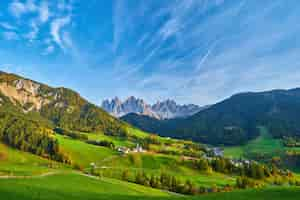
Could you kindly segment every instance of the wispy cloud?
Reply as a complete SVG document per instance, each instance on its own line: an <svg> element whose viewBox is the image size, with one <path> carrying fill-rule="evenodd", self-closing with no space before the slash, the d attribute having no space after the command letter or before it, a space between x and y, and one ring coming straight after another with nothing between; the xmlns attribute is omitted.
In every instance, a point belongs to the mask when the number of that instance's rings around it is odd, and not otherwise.
<svg viewBox="0 0 300 200"><path fill-rule="evenodd" d="M37 9L36 4L35 6L34 0L28 0L24 3L18 0L12 0L14 1L10 4L9 9L12 14L13 15L18 18L22 16L23 14L27 14L27 13L36 11Z"/></svg>
<svg viewBox="0 0 300 200"><path fill-rule="evenodd" d="M39 27L36 21L34 20L30 22L30 27L31 31L28 33L23 36L31 42L35 40L39 31Z"/></svg>
<svg viewBox="0 0 300 200"><path fill-rule="evenodd" d="M53 40L58 46L64 50L66 49L66 45L70 44L69 43L69 40L66 41L66 40L62 38L65 38L65 36L62 36L62 29L66 26L71 22L71 18L70 16L66 16L64 17L55 19L51 24L51 34L53 38Z"/></svg>
<svg viewBox="0 0 300 200"><path fill-rule="evenodd" d="M4 39L9 41L14 40L18 40L19 38L18 34L16 32L10 31L5 31L7 32L3 32L2 35Z"/></svg>
<svg viewBox="0 0 300 200"><path fill-rule="evenodd" d="M39 16L41 23L43 23L47 22L49 18L51 15L49 8L48 2L46 1L42 1L44 2L41 2L40 6L38 10L39 10Z"/></svg>
<svg viewBox="0 0 300 200"><path fill-rule="evenodd" d="M44 36L42 37L52 38L46 43L41 44L46 44L43 55L48 55L54 52L56 45L66 53L68 47L69 48L72 45L71 34L67 29L71 22L73 7L73 0L60 0L56 1L42 0L23 0L25 1L17 0L13 0L8 6L8 10L11 15L16 19L16 27L7 22L1 22L0 25L2 28L7 30L6 33L3 33L5 39L10 40L21 38L26 40L31 43L35 42L39 42L43 41L43 38L38 38ZM22 29L22 34L16 36L16 30ZM49 29L48 35L45 36L45 31L41 31ZM15 34L11 33L15 31Z"/></svg>
<svg viewBox="0 0 300 200"><path fill-rule="evenodd" d="M174 1L170 3L162 4L158 7L150 3L147 4L149 10L144 10L144 14L136 18L141 6L116 6L115 18L120 20L114 20L116 29L114 34L119 47L125 46L124 51L120 47L116 57L117 63L116 74L122 74L117 78L134 86L133 93L146 93L156 90L157 96L175 96L181 101L203 104L207 102L214 102L232 94L244 90L269 89L269 83L280 86L283 81L275 78L279 75L271 72L280 65L278 61L283 53L288 60L285 64L288 68L296 68L298 61L290 55L300 51L295 47L292 54L289 41L292 41L299 29L294 27L292 31L290 29L296 22L298 8L294 8L280 1L266 1L263 10L259 9L260 4L255 1L226 1L220 0L212 1L198 0L190 0L186 1ZM255 79L248 77L263 66L263 70L259 70L259 78ZM131 42L138 45L127 45L126 38L130 38ZM287 75L287 69L280 72ZM281 17L279 23L279 12ZM140 22L145 22L141 26Z"/></svg>
<svg viewBox="0 0 300 200"><path fill-rule="evenodd" d="M0 26L5 29L10 30L16 30L17 28L11 24L6 22L0 22Z"/></svg>
<svg viewBox="0 0 300 200"><path fill-rule="evenodd" d="M107 88L106 92L110 94L125 96L133 94L154 100L158 98L175 98L183 103L193 103L202 104L215 102L234 93L247 90L261 90L279 87L291 87L300 85L300 63L298 58L300 42L299 37L300 27L298 25L300 6L296 1L265 0L262 7L262 1L234 0L230 1L220 0L127 1L90 1L88 7L84 1L66 0L13 0L9 6L8 10L13 20L0 22L0 31L2 38L12 42L16 39L18 43L25 42L40 48L37 54L48 55L61 53L61 57L68 56L73 59L65 59L59 61L71 60L72 64L83 71L94 70L93 76L105 74Z"/></svg>

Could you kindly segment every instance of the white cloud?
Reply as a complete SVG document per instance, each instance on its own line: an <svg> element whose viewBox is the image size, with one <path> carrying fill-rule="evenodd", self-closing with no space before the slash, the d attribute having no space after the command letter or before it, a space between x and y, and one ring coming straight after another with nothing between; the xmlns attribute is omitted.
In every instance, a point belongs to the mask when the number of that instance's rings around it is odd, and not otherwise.
<svg viewBox="0 0 300 200"><path fill-rule="evenodd" d="M12 14L16 17L19 17L26 12L26 10L25 5L17 0L15 0L15 1L11 3L9 9Z"/></svg>
<svg viewBox="0 0 300 200"><path fill-rule="evenodd" d="M62 18L58 18L52 21L51 25L51 29L50 32L54 42L62 49L65 50L66 46L64 45L69 45L65 43L69 41L68 40L66 41L62 39L62 34L61 29L62 29L66 26L71 22L71 18L69 15Z"/></svg>
<svg viewBox="0 0 300 200"><path fill-rule="evenodd" d="M27 0L26 2L22 2L19 0L14 0L9 6L9 10L11 14L17 18L21 18L23 15L28 14L35 14L33 18L30 19L29 28L32 29L28 33L23 35L23 37L27 39L31 42L36 39L40 29L40 26L48 21L51 15L49 8L48 2L45 0L41 1L38 5L35 0ZM2 24L2 26L6 28L11 30L15 30L16 28L12 26L8 26L8 24Z"/></svg>
<svg viewBox="0 0 300 200"><path fill-rule="evenodd" d="M66 0L60 0L58 4L57 3L57 8L62 11L70 11L68 12L72 11L73 7L72 6L72 1L68 1L70 2L68 4Z"/></svg>
<svg viewBox="0 0 300 200"><path fill-rule="evenodd" d="M18 24L26 27L29 31L20 35L22 37L30 42L37 41L37 37L43 35L38 33L45 27L50 27L49 35L51 38L51 44L46 44L46 54L52 53L55 48L55 44L59 46L64 51L74 45L70 36L70 32L65 29L71 22L71 19L73 7L73 0L68 1L64 0L53 1L45 0L13 0L9 5L9 11L14 17L18 19ZM10 31L10 32L4 34L4 37L9 40L16 39L16 34L12 33L19 27L15 27L7 23L0 23L0 26ZM41 37L39 41L44 40ZM26 15L26 17L22 16Z"/></svg>
<svg viewBox="0 0 300 200"><path fill-rule="evenodd" d="M216 40L209 48L204 56L200 58L200 59L195 69L196 71L200 70L202 66L206 61L214 49L218 41Z"/></svg>
<svg viewBox="0 0 300 200"><path fill-rule="evenodd" d="M30 32L24 35L24 37L30 41L31 42L36 39L37 35L39 31L39 27L36 21L34 19L30 24L31 30Z"/></svg>
<svg viewBox="0 0 300 200"><path fill-rule="evenodd" d="M14 26L6 22L0 22L0 26L5 29L10 30L15 30L18 29Z"/></svg>
<svg viewBox="0 0 300 200"><path fill-rule="evenodd" d="M27 0L26 3L23 3L18 0L14 0L9 6L9 10L12 14L13 15L18 18L22 16L22 15L27 13L36 11L37 10L37 6L35 5L34 0Z"/></svg>
<svg viewBox="0 0 300 200"><path fill-rule="evenodd" d="M170 19L172 20L167 21L164 26L160 29L160 33L164 39L166 39L171 36L175 34L179 31L180 27L180 23L175 19Z"/></svg>
<svg viewBox="0 0 300 200"><path fill-rule="evenodd" d="M16 32L10 31L6 31L8 32L3 32L2 35L5 40L10 40L8 41L13 40L18 40L19 38L19 37Z"/></svg>
<svg viewBox="0 0 300 200"><path fill-rule="evenodd" d="M295 26L299 17L299 7L295 7L293 3L284 3L280 1L268 1L262 10L256 1L241 1L236 4L222 0L195 0L175 1L155 7L151 3L147 4L151 11L138 17L137 16L139 6L128 6L123 2L115 7L114 26L114 41L115 47L120 47L115 58L114 76L131 88L129 92L144 94L146 96L151 93L156 93L154 95L167 97L172 96L182 101L202 104L215 102L234 93L247 90L258 90L285 87L295 87L300 83L298 66L300 62L296 55L299 51L299 40L296 40L299 30L299 26ZM291 71L297 74L292 78L288 75ZM294 53L288 48L295 48ZM285 9L291 11L282 13ZM129 37L131 44L127 43Z"/></svg>
<svg viewBox="0 0 300 200"><path fill-rule="evenodd" d="M73 42L69 32L65 31L62 33L62 40L66 47L71 48L73 47Z"/></svg>
<svg viewBox="0 0 300 200"><path fill-rule="evenodd" d="M47 2L48 1L44 1L40 4L39 11L39 17L41 22L43 23L47 22L49 18L51 15L50 11L49 10L49 6Z"/></svg>
<svg viewBox="0 0 300 200"><path fill-rule="evenodd" d="M39 17L39 21L42 23L46 23L51 15L48 2L45 0L41 1L41 2L38 6L35 1L36 0L28 0L24 3L23 3L19 0L14 0L9 6L9 10L14 17L20 18L22 15L30 13L37 13Z"/></svg>

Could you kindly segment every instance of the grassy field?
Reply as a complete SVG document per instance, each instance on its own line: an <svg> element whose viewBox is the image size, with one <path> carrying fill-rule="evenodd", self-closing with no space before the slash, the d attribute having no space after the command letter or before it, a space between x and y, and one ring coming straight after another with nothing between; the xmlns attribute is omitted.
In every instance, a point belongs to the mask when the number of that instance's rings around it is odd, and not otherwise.
<svg viewBox="0 0 300 200"><path fill-rule="evenodd" d="M141 199L145 200L150 199L201 199L205 200L216 199L235 199L239 200L258 199L281 199L277 197L284 195L285 199L292 199L299 194L299 188L271 188L260 190L235 191L231 193L210 194L194 197L184 197L173 194L167 192L109 178L102 178L99 180L89 177L84 176L71 170L70 167L47 160L29 153L22 152L0 144L0 177L5 175L14 176L27 176L27 178L0 178L0 196L5 198L5 200L55 200L70 199L74 200L85 199L93 200L120 199ZM165 172L169 174L174 175L183 181L190 180L198 186L204 186L209 187L213 185L219 186L223 186L227 184L234 185L236 177L213 172L210 174L202 173L182 163L181 156L176 156L150 153L138 154L120 155L115 151L108 148L91 145L84 142L58 135L57 137L65 152L69 154L72 159L85 167L89 167L91 162L96 162L97 165L106 168L100 170L108 173L108 177L120 176L123 170L128 170L133 174L139 171L143 171L150 175ZM265 135L257 140L256 147L260 144L268 145L264 140L268 135ZM42 175L49 172L54 174L47 176ZM253 142L251 148L255 147Z"/></svg>
<svg viewBox="0 0 300 200"><path fill-rule="evenodd" d="M227 200L264 200L268 199L273 200L295 200L299 198L300 193L300 189L295 187L288 187L290 188L284 187L276 187L278 188L273 187L275 188L271 188L256 190L245 190L237 191L226 193L221 193L205 195L198 197L194 197L190 199L209 200L220 200L218 199Z"/></svg>
<svg viewBox="0 0 300 200"><path fill-rule="evenodd" d="M262 199L269 198L276 199L278 194L285 195L286 199L292 199L292 195L296 195L299 191L294 188L270 188L257 191L258 190L235 191L231 193L212 194L195 197L184 197L126 182L110 178L116 178L120 179L123 171L128 170L133 176L139 171L146 172L148 176L152 174L157 175L163 172L176 176L183 182L190 179L197 187L201 186L210 187L214 185L221 187L227 185L235 185L236 180L235 176L227 175L213 172L209 174L201 172L191 167L188 163L183 161L181 156L161 154L148 152L148 153L121 155L112 149L88 144L82 141L72 139L61 135L56 135L58 139L63 151L69 155L74 162L80 165L88 172L91 162L95 162L102 178L99 180L79 174L71 170L71 167L48 160L28 153L22 152L0 144L0 177L5 175L14 176L27 176L27 178L0 178L0 196L8 200L23 199L21 200L37 199L46 200L75 199L100 199L165 199L216 199ZM276 148L282 148L280 141L272 139L266 131L262 128L262 135L245 146L226 149L226 154L237 157L246 155L244 153L260 153L258 152L276 153ZM118 140L120 145L125 145L121 140L98 134L91 134L90 137L94 139L101 138L106 140L111 139L114 143ZM178 146L172 146L172 148L182 148L182 143L178 142ZM42 176L49 173L53 174L49 176Z"/></svg>
<svg viewBox="0 0 300 200"><path fill-rule="evenodd" d="M122 172L125 170L129 171L133 175L140 171L146 172L149 175L153 174L157 175L163 172L168 174L173 175L182 180L182 182L189 180L196 184L198 186L204 186L209 187L213 185L221 186L225 186L227 184L234 185L236 181L236 178L232 176L216 173L206 174L208 173L203 173L186 165L181 162L181 158L178 156L173 156L169 155L159 154L143 153L145 154L131 154L118 157L114 157L111 159L109 159L102 163L103 168L97 169L104 175L117 178L121 177Z"/></svg>
<svg viewBox="0 0 300 200"><path fill-rule="evenodd" d="M180 156L176 156L160 154L148 153L141 154L121 155L115 151L108 148L88 144L84 142L59 135L57 137L64 152L68 154L74 163L78 164L87 171L89 171L90 163L94 162L99 167L104 167L105 169L100 168L103 175L109 177L120 178L123 171L128 169L133 175L138 171L143 171L150 175L151 174L159 174L163 172L176 176L184 181L188 179L198 185L201 185L209 187L212 185L223 186L227 184L233 185L235 182L235 177L215 173L213 174L204 174L181 163ZM0 164L0 175L7 175L26 176L37 175L64 169L69 167L34 155L29 153L19 151L6 146L0 143L0 151L1 155Z"/></svg>
<svg viewBox="0 0 300 200"><path fill-rule="evenodd" d="M238 158L243 157L241 158L250 157L253 155L261 155L259 154L271 156L279 155L286 149L283 145L281 140L272 138L270 134L268 132L264 127L260 127L260 136L256 138L257 139L251 141L247 144L242 146L232 147L226 147L224 152L226 157Z"/></svg>
<svg viewBox="0 0 300 200"><path fill-rule="evenodd" d="M29 153L19 151L11 148L1 143L0 144L0 152L1 156L0 161L0 175L26 176L34 175L38 175L44 173L50 172L54 170L56 170L52 168L63 168L61 169L67 168L67 167L59 163L47 160Z"/></svg>
<svg viewBox="0 0 300 200"><path fill-rule="evenodd" d="M149 188L138 185L111 179L104 178L100 180L98 180L78 174L70 174L62 174L39 178L23 179L0 179L0 196L6 200L31 200L35 199L44 200L63 200L70 199L75 200L90 199L120 199L119 197L124 197L121 199L131 199L131 197L137 198L137 196L160 197L166 197L170 195L166 192Z"/></svg>
<svg viewBox="0 0 300 200"><path fill-rule="evenodd" d="M133 127L128 127L128 131L130 135L134 135L138 137L143 138L147 137L149 134L144 132L144 131L137 129Z"/></svg>
<svg viewBox="0 0 300 200"><path fill-rule="evenodd" d="M99 180L72 173L66 174L59 174L47 177L26 179L0 179L0 196L6 200L64 200L68 199L77 200L87 199L92 200L109 200L113 199L124 200L148 200L152 199L157 200L172 200L176 199L181 200L187 199L212 200L220 199L225 200L235 199L236 200L264 200L266 199L279 200L283 199L288 200L297 199L300 195L300 189L291 187L287 188L282 187L270 188L259 190L244 190L227 193L222 193L208 194L194 197L188 196L180 196L162 191L112 179L104 178Z"/></svg>
<svg viewBox="0 0 300 200"><path fill-rule="evenodd" d="M91 134L87 134L89 140L93 140L98 141L104 140L112 142L117 146L127 146L129 147L134 146L133 142L130 141L126 139L116 138L117 137L108 136L103 134L89 133Z"/></svg>
<svg viewBox="0 0 300 200"><path fill-rule="evenodd" d="M87 135L89 140L104 140L113 142L116 146L122 146L133 147L136 145L131 141L130 141L127 139L117 138L119 137L108 136L100 132L96 133L81 133L81 134ZM149 134L137 129L132 127L128 127L127 129L129 134L132 136L135 136L139 138L144 138L148 136L149 136Z"/></svg>
<svg viewBox="0 0 300 200"><path fill-rule="evenodd" d="M106 159L117 154L117 152L105 147L97 146L85 143L85 142L77 140L72 139L64 136L58 135L56 135L56 136L63 151L69 155L71 157L72 161L78 164L84 168L89 167L92 162L96 163L98 166L105 159Z"/></svg>

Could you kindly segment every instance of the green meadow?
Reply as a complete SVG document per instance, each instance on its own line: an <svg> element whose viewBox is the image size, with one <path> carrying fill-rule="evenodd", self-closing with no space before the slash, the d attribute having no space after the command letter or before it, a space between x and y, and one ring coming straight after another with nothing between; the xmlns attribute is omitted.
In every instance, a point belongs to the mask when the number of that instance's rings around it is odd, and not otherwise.
<svg viewBox="0 0 300 200"><path fill-rule="evenodd" d="M68 199L77 200L87 199L92 200L146 200L150 199L165 200L183 199L215 200L219 199L226 200L253 200L251 199L262 200L268 199L277 200L292 200L297 199L300 195L300 189L292 187L278 187L255 190L254 189L248 190L232 191L234 192L208 194L196 196L186 196L175 194L138 185L113 179L105 178L97 179L74 173L64 173L45 177L25 179L0 179L0 190L1 198L5 196L5 200L64 200Z"/></svg>
<svg viewBox="0 0 300 200"><path fill-rule="evenodd" d="M68 167L60 163L58 163L44 159L35 155L29 153L16 150L5 145L1 143L0 144L0 175L20 176L24 176L39 175L45 173L51 172L57 169L63 169L68 168Z"/></svg>
<svg viewBox="0 0 300 200"><path fill-rule="evenodd" d="M285 150L291 150L291 148L287 148L285 147L280 139L276 139L272 138L272 137L266 128L262 127L260 127L260 136L244 145L231 147L225 147L225 156L235 158L248 158L253 156L254 155L264 155L269 157L274 156L278 156L282 154ZM294 150L300 150L300 148L294 148Z"/></svg>
<svg viewBox="0 0 300 200"><path fill-rule="evenodd" d="M108 148L99 146L91 145L79 140L75 140L65 136L57 135L56 136L61 146L63 151L68 154L73 162L85 168L89 167L91 162L93 162L99 165L103 160L111 156L116 155L116 152Z"/></svg>
<svg viewBox="0 0 300 200"><path fill-rule="evenodd" d="M5 197L5 200L19 200L17 199L28 200L36 199L45 200L62 200L71 199L75 200L90 199L115 199L121 197L121 199L131 199L131 197L137 198L141 196L156 197L166 197L170 195L166 192L138 185L107 178L103 178L99 180L90 177L86 177L82 175L73 173L69 173L65 174L58 174L56 175L38 178L22 179L0 179L0 191L1 197Z"/></svg>
<svg viewBox="0 0 300 200"><path fill-rule="evenodd" d="M7 200L15 200L19 199L26 200L59 200L66 199L79 200L84 199L99 200L118 199L122 200L133 199L200 199L198 200L229 199L245 200L252 199L279 199L279 194L285 196L285 199L292 199L299 194L299 188L289 187L274 187L257 190L237 190L227 193L220 193L208 194L197 196L185 196L169 192L142 186L127 182L121 181L122 172L127 171L133 176L138 172L145 172L149 175L154 174L167 173L175 176L183 182L189 180L194 183L197 187L203 186L208 188L213 186L222 187L226 185L234 186L236 182L235 176L213 172L205 173L191 167L187 162L183 162L183 156L169 155L150 152L146 153L122 155L110 148L92 145L79 140L75 140L65 136L59 135L55 135L61 145L63 151L68 154L73 162L83 167L85 172L89 172L90 168L90 163L94 162L98 168L95 170L100 173L100 178L90 177L81 172L75 171L69 166L51 161L35 155L16 150L0 143L0 182L0 194ZM244 146L225 149L227 155L243 156L244 152L250 152L256 148L260 151L268 152L272 152L281 145L280 141L269 138L268 133L262 131L262 135L255 140ZM91 134L91 138L110 139L115 143L120 139L98 134ZM179 148L183 145L179 142L174 148ZM129 145L124 143L120 143L120 145Z"/></svg>

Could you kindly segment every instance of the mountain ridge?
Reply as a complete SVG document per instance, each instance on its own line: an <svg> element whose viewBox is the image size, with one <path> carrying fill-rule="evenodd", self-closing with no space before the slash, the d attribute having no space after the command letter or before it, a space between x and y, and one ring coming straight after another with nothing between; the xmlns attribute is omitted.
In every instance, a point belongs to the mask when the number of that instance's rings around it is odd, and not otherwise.
<svg viewBox="0 0 300 200"><path fill-rule="evenodd" d="M259 134L257 127L264 126L269 130L272 136L276 138L291 137L300 137L300 113L300 88L296 88L285 90L275 90L260 92L250 92L238 93L195 114L184 119L173 119L161 121L136 115L127 115L122 117L123 120L145 131L156 133L163 136L174 137L181 139L190 139L196 141L218 145L222 144L231 145L243 144L249 140L256 138Z"/></svg>
<svg viewBox="0 0 300 200"><path fill-rule="evenodd" d="M104 100L101 107L109 113L117 117L121 117L126 115L130 113L133 113L147 116L161 120L165 119L180 118L184 118L192 115L207 107L201 107L193 104L181 105L178 104L173 100L168 99L164 101L159 101L152 105L147 103L142 99L134 97L135 96L131 96L126 99L122 101L117 97L110 100L108 99Z"/></svg>
<svg viewBox="0 0 300 200"><path fill-rule="evenodd" d="M18 108L20 112L29 113L34 113L41 116L43 118L48 120L55 126L57 126L71 130L83 131L84 132L98 131L109 134L125 134L125 123L113 117L97 106L89 102L73 90L62 87L51 87L45 84L34 81L15 74L0 71L0 97L5 95L13 107Z"/></svg>

